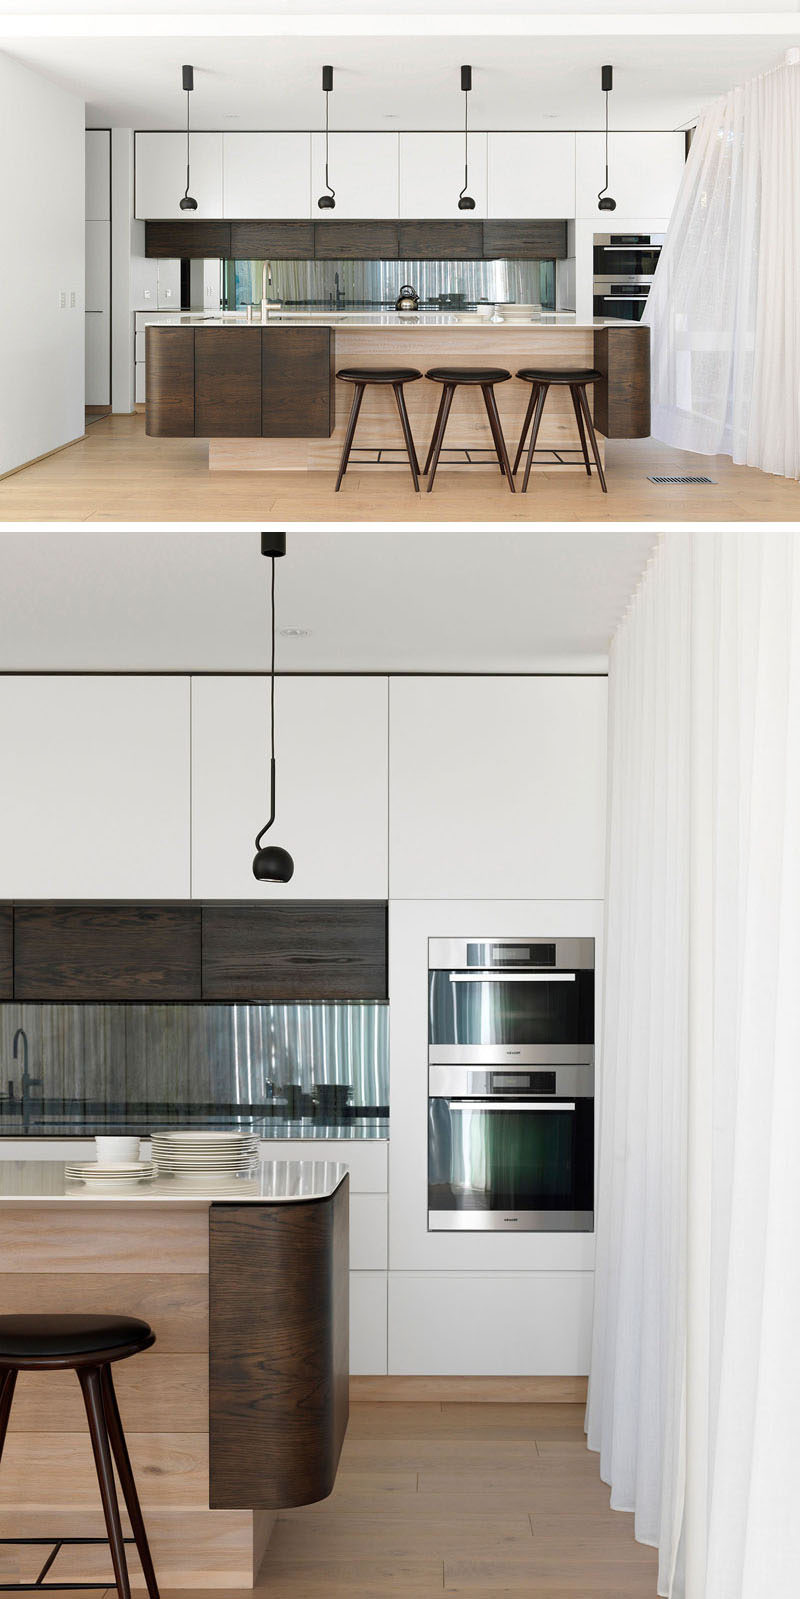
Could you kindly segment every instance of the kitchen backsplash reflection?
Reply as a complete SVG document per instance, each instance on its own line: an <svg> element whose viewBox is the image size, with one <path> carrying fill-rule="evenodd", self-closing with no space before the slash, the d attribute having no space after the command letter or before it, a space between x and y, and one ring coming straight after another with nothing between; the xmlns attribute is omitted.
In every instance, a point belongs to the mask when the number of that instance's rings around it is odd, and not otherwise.
<svg viewBox="0 0 800 1599"><path fill-rule="evenodd" d="M377 1004L151 1005L53 1005L0 1004L0 1130L4 1135L82 1133L122 1128L143 1132L160 1123L234 1125L243 1119L262 1125L265 1136L385 1136L388 1113L388 1006ZM21 1026L28 1039L27 1076L23 1074L22 1050L14 1060L12 1039Z"/></svg>
<svg viewBox="0 0 800 1599"><path fill-rule="evenodd" d="M285 305L320 306L343 309L355 306L393 307L401 284L412 284L418 292L422 306L434 306L442 295L459 296L467 306L478 301L540 303L544 309L556 309L556 265L554 260L432 261L349 260L279 261L269 262L268 298L281 300ZM225 304L233 309L261 301L263 278L261 261L236 259L224 262Z"/></svg>

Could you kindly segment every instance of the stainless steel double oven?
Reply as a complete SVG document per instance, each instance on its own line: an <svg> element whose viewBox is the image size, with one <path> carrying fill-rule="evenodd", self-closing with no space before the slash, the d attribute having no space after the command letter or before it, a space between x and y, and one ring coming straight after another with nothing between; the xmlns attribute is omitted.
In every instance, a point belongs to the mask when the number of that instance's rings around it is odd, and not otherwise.
<svg viewBox="0 0 800 1599"><path fill-rule="evenodd" d="M429 1063L428 1226L431 1231L589 1231L593 1230L594 1154L594 939L429 939Z"/></svg>

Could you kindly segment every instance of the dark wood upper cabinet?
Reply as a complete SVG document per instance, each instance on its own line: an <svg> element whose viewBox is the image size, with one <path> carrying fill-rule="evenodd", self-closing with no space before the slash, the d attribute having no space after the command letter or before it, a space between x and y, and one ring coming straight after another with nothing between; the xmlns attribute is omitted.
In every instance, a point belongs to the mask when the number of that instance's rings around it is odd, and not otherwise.
<svg viewBox="0 0 800 1599"><path fill-rule="evenodd" d="M312 259L314 255L314 223L310 221L253 220L253 221L231 221L230 254L232 258L261 260Z"/></svg>
<svg viewBox="0 0 800 1599"><path fill-rule="evenodd" d="M482 222L475 219L454 219L450 220L409 220L399 222L399 252L401 259L420 260L481 259L483 251Z"/></svg>
<svg viewBox="0 0 800 1599"><path fill-rule="evenodd" d="M483 235L482 253L485 259L562 259L567 257L567 224L565 220L545 220L524 221L510 220L485 220L482 225Z"/></svg>
<svg viewBox="0 0 800 1599"><path fill-rule="evenodd" d="M196 327L195 332L195 385L194 432L196 437L257 437L261 435L261 329L252 327L232 327L210 328Z"/></svg>
<svg viewBox="0 0 800 1599"><path fill-rule="evenodd" d="M203 907L203 999L212 1001L383 1000L387 998L387 903L366 901L285 901L281 903L207 906Z"/></svg>
<svg viewBox="0 0 800 1599"><path fill-rule="evenodd" d="M231 237L231 222L222 220L170 221L153 220L145 222L145 256L150 257L194 259L192 258L226 258L230 257Z"/></svg>
<svg viewBox="0 0 800 1599"><path fill-rule="evenodd" d="M261 436L266 437L330 437L334 424L334 379L333 344L330 328L298 328L264 327L261 336Z"/></svg>
<svg viewBox="0 0 800 1599"><path fill-rule="evenodd" d="M13 997L13 910L11 905L0 905L0 999L9 999Z"/></svg>
<svg viewBox="0 0 800 1599"><path fill-rule="evenodd" d="M146 327L146 434L155 437L185 437L194 435L195 383L195 329L191 327L151 327Z"/></svg>
<svg viewBox="0 0 800 1599"><path fill-rule="evenodd" d="M146 905L45 903L14 906L14 959L15 997L19 1000L82 1002L177 1002L201 999L201 907L188 904L170 906Z"/></svg>
<svg viewBox="0 0 800 1599"><path fill-rule="evenodd" d="M316 259L396 259L398 255L398 222L391 220L363 221L334 220L327 222L314 223L315 255Z"/></svg>

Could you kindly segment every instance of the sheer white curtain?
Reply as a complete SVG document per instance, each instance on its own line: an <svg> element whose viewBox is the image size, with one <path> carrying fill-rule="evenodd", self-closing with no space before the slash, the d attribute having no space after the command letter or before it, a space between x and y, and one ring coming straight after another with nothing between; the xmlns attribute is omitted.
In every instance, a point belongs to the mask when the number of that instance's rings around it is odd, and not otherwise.
<svg viewBox="0 0 800 1599"><path fill-rule="evenodd" d="M596 1312L587 1427L615 1506L636 1511L636 1536L659 1547L659 1592L691 1599L795 1599L800 1567L800 1389L796 1330L800 1322L800 1250L797 1243L800 1106L800 534L780 531L666 534L613 643L607 946L601 1084Z"/></svg>
<svg viewBox="0 0 800 1599"><path fill-rule="evenodd" d="M783 65L735 89L707 109L697 127L664 248L644 314L652 330L652 433L664 442L702 454L730 454L735 462L800 479L800 86L800 65Z"/></svg>

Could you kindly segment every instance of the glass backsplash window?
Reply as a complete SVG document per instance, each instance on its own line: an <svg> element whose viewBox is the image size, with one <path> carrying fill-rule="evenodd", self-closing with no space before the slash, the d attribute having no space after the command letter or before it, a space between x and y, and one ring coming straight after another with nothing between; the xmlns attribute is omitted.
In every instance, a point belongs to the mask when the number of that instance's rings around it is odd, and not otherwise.
<svg viewBox="0 0 800 1599"><path fill-rule="evenodd" d="M0 1048L5 1066L0 1077L0 1132L5 1136L91 1133L126 1129L144 1134L155 1125L235 1125L243 1121L256 1123L263 1136L385 1136L388 1113L388 1006L383 1004L143 1005L58 1005L0 1004ZM28 1038L28 1081L23 1082L21 1060L13 1060L13 1035L22 1026Z"/></svg>
<svg viewBox="0 0 800 1599"><path fill-rule="evenodd" d="M288 306L393 309L401 285L411 284L419 294L421 308L436 310L442 296L458 296L467 308L479 301L541 304L544 310L556 309L556 277L555 260L431 261L399 261L353 260L331 261L295 260L268 262L267 296ZM262 301L263 261L234 259L224 263L225 305L232 310Z"/></svg>

